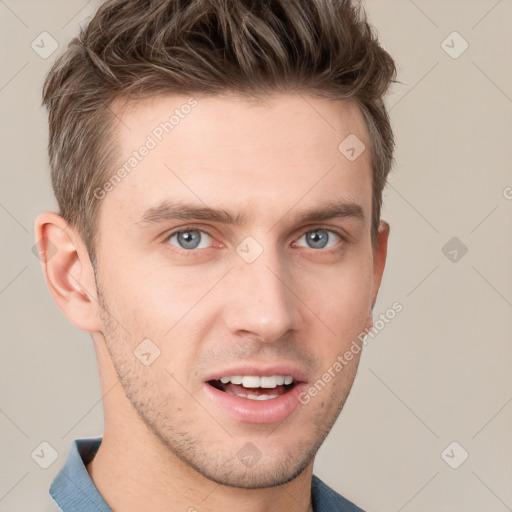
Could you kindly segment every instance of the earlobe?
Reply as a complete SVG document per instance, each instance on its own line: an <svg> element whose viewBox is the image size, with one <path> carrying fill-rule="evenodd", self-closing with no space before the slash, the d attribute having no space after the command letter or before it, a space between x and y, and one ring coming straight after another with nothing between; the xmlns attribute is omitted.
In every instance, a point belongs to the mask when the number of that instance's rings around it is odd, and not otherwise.
<svg viewBox="0 0 512 512"><path fill-rule="evenodd" d="M63 217L53 212L44 212L37 217L35 225L36 242L38 246L38 252L46 282L52 296L58 306L71 323L76 327L87 332L96 332L100 330L96 285L94 277L94 271L87 251L78 233Z"/></svg>

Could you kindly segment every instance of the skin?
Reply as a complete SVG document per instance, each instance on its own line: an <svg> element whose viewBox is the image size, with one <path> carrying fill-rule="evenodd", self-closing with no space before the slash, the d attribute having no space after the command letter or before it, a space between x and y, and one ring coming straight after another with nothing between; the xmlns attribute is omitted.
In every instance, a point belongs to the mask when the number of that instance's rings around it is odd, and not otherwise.
<svg viewBox="0 0 512 512"><path fill-rule="evenodd" d="M44 247L49 239L57 253L42 263L46 280L55 302L74 326L93 335L103 393L105 425L102 445L87 469L94 483L111 508L123 512L144 510L150 502L152 511L211 511L235 508L246 511L309 510L313 457L341 411L355 378L360 355L356 356L319 394L278 424L253 424L235 420L209 400L202 387L204 377L214 369L241 362L264 364L276 361L289 363L303 372L309 384L316 382L364 329L372 328L371 309L376 300L385 264L389 225L382 220L376 247L371 245L371 170L369 149L351 163L337 147L352 132L369 148L368 134L359 107L347 100L332 102L309 96L287 94L270 96L263 101L250 101L229 94L212 97L195 96L199 104L101 202L96 277L80 235L56 213L46 211L36 220L36 235ZM121 165L157 125L188 100L186 96L161 96L117 109L122 122L117 129ZM227 225L213 221L176 219L144 226L136 223L146 210L165 199L190 201L247 215L247 224ZM366 219L338 218L303 225L296 222L298 212L340 198L361 205ZM160 356L147 367L134 356L134 349L147 337L160 349ZM263 253L250 265L237 254L236 247L249 235L261 245ZM185 249L171 233L179 228L201 229L201 248ZM252 468L242 464L236 454L248 443L252 443L262 455ZM327 248L311 246L306 233L329 229Z"/></svg>

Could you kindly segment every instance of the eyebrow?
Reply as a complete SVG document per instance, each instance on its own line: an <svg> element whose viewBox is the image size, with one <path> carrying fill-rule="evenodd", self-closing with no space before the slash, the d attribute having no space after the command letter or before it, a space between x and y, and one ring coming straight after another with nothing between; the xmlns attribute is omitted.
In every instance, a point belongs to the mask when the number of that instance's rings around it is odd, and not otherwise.
<svg viewBox="0 0 512 512"><path fill-rule="evenodd" d="M142 227L157 224L171 220L201 220L236 225L244 225L248 219L241 213L234 213L222 208L213 208L191 203L164 201L156 206L148 209L135 224ZM338 218L351 218L362 223L367 220L362 205L349 201L340 200L324 203L319 206L303 210L297 215L296 220L299 223L322 221Z"/></svg>

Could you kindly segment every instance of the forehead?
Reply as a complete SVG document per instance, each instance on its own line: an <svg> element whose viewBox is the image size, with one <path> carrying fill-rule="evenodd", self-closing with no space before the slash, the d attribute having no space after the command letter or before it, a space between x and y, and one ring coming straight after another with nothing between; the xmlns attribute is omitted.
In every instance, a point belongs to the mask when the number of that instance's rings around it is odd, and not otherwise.
<svg viewBox="0 0 512 512"><path fill-rule="evenodd" d="M135 224L148 209L156 207L163 202L181 200L214 208L220 207L258 221L271 223L288 211L307 209L326 202L343 200L360 204L367 219L371 214L371 165L368 134L360 109L351 100L331 101L298 94L268 96L264 99L250 101L235 95L213 96L160 96L147 100L113 107L119 121L116 134L119 150L118 166L112 172L112 184L102 206L112 218ZM357 151L366 148L355 161L344 154L345 140L359 144Z"/></svg>

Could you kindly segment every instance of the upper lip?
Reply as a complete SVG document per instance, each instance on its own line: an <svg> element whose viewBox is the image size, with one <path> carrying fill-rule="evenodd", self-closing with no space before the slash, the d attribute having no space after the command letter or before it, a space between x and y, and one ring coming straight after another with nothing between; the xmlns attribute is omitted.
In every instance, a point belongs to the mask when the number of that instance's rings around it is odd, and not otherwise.
<svg viewBox="0 0 512 512"><path fill-rule="evenodd" d="M295 383L304 382L306 381L305 372L290 364L282 363L281 364L275 363L271 365L259 363L248 363L240 365L227 367L211 373L203 380L206 382L214 380L219 380L223 377L238 376L272 376L276 375L287 376L292 376Z"/></svg>

